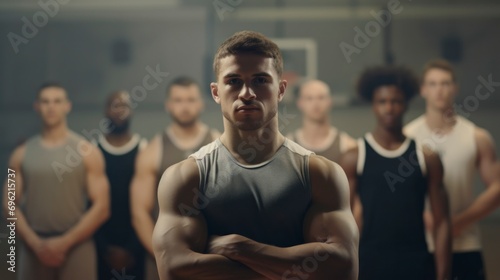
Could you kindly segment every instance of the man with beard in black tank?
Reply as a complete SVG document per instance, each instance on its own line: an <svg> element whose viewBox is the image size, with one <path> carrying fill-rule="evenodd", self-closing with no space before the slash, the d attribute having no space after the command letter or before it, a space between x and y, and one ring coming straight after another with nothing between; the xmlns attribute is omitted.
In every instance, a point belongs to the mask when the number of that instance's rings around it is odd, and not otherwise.
<svg viewBox="0 0 500 280"><path fill-rule="evenodd" d="M110 123L108 133L97 140L97 145L103 153L106 165L106 174L110 183L111 205L111 218L95 233L95 238L98 256L98 272L100 280L108 280L122 274L125 269L125 275L132 276L139 280L144 278L144 250L137 237L131 223L130 198L130 185L134 171L134 165L137 154L147 145L147 140L138 134L131 134L130 125L132 114L130 95L124 91L118 91L111 94L107 97L105 114Z"/></svg>
<svg viewBox="0 0 500 280"><path fill-rule="evenodd" d="M354 209L361 209L362 217L357 217L361 231L359 254L360 262L359 280L389 280L411 279L418 280L441 280L450 279L450 261L451 239L447 197L442 183L443 169L439 157L428 150L421 150L414 140L405 137L402 130L404 113L410 100L418 92L418 84L412 73L403 67L387 67L368 68L362 75L358 83L358 91L362 98L371 102L377 124L374 130L358 141L358 146L345 154L340 162L348 177L351 188L351 201ZM436 225L434 235L436 246L435 261L438 275L432 275L432 258L428 252L425 237L423 215L426 194L428 195ZM360 201L361 208L353 204Z"/></svg>

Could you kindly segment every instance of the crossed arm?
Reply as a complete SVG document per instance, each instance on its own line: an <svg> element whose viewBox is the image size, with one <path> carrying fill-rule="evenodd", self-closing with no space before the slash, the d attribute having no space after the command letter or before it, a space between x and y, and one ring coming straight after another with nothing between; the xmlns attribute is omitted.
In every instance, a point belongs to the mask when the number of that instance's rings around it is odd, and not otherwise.
<svg viewBox="0 0 500 280"><path fill-rule="evenodd" d="M194 208L192 188L198 188L199 180L198 167L193 159L188 159L167 169L160 183L158 195L160 207L160 215L153 234L153 245L161 279L291 279L308 276L308 279L357 279L358 263L358 231L350 210L347 181L343 172L339 166L321 157L310 156L310 173L312 193L312 204L304 220L304 236L306 243L286 248L282 248L260 243L236 234L218 237L208 237L206 224L202 214L187 216L182 214L178 207L183 204Z"/></svg>

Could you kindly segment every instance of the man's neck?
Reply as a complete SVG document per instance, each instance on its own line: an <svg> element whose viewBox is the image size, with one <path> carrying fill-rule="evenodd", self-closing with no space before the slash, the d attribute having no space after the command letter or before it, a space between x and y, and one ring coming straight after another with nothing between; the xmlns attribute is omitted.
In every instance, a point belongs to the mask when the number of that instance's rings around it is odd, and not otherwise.
<svg viewBox="0 0 500 280"><path fill-rule="evenodd" d="M375 129L372 132L372 134L377 143L387 150L393 150L397 149L406 138L404 134L403 135L402 124L401 126L390 129L385 128L377 125Z"/></svg>
<svg viewBox="0 0 500 280"><path fill-rule="evenodd" d="M313 120L309 119L305 119L303 120L303 124L301 129L303 134L303 137L306 141L311 140L323 139L329 135L331 126L330 125L328 118L325 118L325 119L318 121Z"/></svg>
<svg viewBox="0 0 500 280"><path fill-rule="evenodd" d="M117 134L110 133L105 135L106 140L109 144L113 146L118 147L122 146L126 144L131 140L132 136L132 135L129 130L128 130L123 133Z"/></svg>
<svg viewBox="0 0 500 280"><path fill-rule="evenodd" d="M243 164L257 164L270 159L277 151L281 146L285 140L285 138L279 131L277 118L275 118L266 125L256 130L247 131L243 131L235 127L224 118L224 133L221 135L220 140L224 145L238 161Z"/></svg>
<svg viewBox="0 0 500 280"><path fill-rule="evenodd" d="M66 122L60 122L62 123L52 126L47 126L45 125L43 126L41 135L44 142L50 145L56 145L63 141L66 137L69 131L67 127Z"/></svg>
<svg viewBox="0 0 500 280"><path fill-rule="evenodd" d="M175 122L170 125L168 129L169 129L171 133L173 133L175 137L182 140L183 139L191 139L196 136L199 135L200 132L203 128L204 127L202 123L198 121L197 121L192 124L193 125L186 126L182 126Z"/></svg>
<svg viewBox="0 0 500 280"><path fill-rule="evenodd" d="M451 107L444 110L440 110L427 106L425 115L425 119L426 123L431 130L432 131L438 130L445 133L449 131L453 128L456 123L457 116L455 111Z"/></svg>

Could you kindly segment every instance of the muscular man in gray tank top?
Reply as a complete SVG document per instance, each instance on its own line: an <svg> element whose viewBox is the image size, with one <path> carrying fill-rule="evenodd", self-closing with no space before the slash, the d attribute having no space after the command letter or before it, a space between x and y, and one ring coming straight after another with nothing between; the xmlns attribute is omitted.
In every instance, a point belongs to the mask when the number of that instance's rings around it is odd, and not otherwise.
<svg viewBox="0 0 500 280"><path fill-rule="evenodd" d="M213 63L217 81L211 84L212 97L221 107L223 118L224 132L219 139L204 147L187 159L168 168L159 183L158 197L160 210L153 236L153 245L161 279L357 279L357 265L358 233L354 219L350 211L348 183L345 174L338 165L303 148L283 136L278 129L278 104L283 97L288 82L281 80L282 60L278 46L260 33L244 31L235 34L224 42L218 50Z"/></svg>
<svg viewBox="0 0 500 280"><path fill-rule="evenodd" d="M38 279L43 280L70 279L92 280L97 278L95 248L91 238L96 229L109 217L109 206L108 182L104 172L104 162L101 152L90 143L67 128L66 117L70 110L71 106L64 88L57 84L46 84L40 88L35 104L35 109L41 118L43 127L42 133L31 138L14 150L8 167L16 171L15 203L21 207L16 208L15 215L17 219L16 230L23 242L21 249L18 272L19 279L26 280ZM87 207L89 200L92 206Z"/></svg>
<svg viewBox="0 0 500 280"><path fill-rule="evenodd" d="M136 163L135 173L131 187L131 201L133 225L143 246L149 254L146 258L146 280L153 280L158 279L157 270L154 259L151 238L158 213L157 197L156 197L158 183L163 173L168 167L185 159L192 153L217 138L220 134L215 130L211 129L200 121L200 115L204 107L202 94L196 81L188 77L179 77L172 80L167 88L167 94L165 102L165 108L171 115L172 123L152 139L149 145L139 153Z"/></svg>

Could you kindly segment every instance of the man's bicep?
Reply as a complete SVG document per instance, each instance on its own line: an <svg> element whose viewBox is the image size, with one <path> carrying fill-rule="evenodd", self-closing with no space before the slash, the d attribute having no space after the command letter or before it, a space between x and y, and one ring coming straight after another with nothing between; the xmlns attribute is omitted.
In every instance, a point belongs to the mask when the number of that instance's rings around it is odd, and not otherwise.
<svg viewBox="0 0 500 280"><path fill-rule="evenodd" d="M150 212L153 209L155 202L157 187L156 167L154 161L151 157L153 147L149 146L145 150L140 152L136 160L134 175L131 184L130 193L131 191L131 201L133 209L143 208Z"/></svg>
<svg viewBox="0 0 500 280"><path fill-rule="evenodd" d="M497 162L496 152L495 150L494 141L492 137L485 129L477 128L475 134L476 142L478 153L478 157L477 161L478 167L482 180L488 185L496 178L496 170L495 166Z"/></svg>
<svg viewBox="0 0 500 280"><path fill-rule="evenodd" d="M196 252L203 252L205 248L207 239L207 227L203 216L200 210L194 205L195 199L193 189L198 188L198 184L199 178L196 164L191 159L175 165L167 169L159 183L158 196L159 207L160 212L154 232L154 243L159 249L167 247L183 247Z"/></svg>
<svg viewBox="0 0 500 280"><path fill-rule="evenodd" d="M320 160L313 163L310 169L311 173L312 203L305 221L305 230L304 235L306 242L329 242L341 243L347 246L357 246L358 240L358 230L350 208L349 195L349 188L346 175L340 166L329 161L323 162Z"/></svg>
<svg viewBox="0 0 500 280"><path fill-rule="evenodd" d="M109 185L107 177L105 173L105 167L104 158L102 154L96 147L92 146L89 154L84 157L87 175L87 192L90 200L94 202L97 200L109 200ZM90 143L87 145L91 145Z"/></svg>

